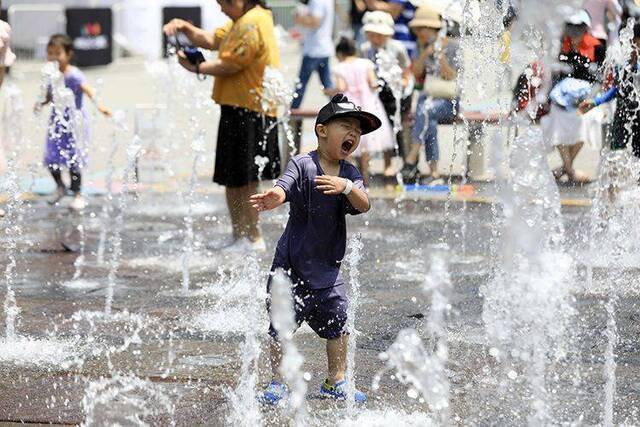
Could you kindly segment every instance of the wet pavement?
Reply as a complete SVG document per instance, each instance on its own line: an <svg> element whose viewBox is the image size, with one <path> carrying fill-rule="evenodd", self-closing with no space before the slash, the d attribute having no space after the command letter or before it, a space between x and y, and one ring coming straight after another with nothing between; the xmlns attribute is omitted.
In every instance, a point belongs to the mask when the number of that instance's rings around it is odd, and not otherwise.
<svg viewBox="0 0 640 427"><path fill-rule="evenodd" d="M231 231L222 194L204 185L194 206L195 250L190 259L191 291L182 291L183 228L187 207L179 193L142 191L130 201L122 231L123 255L117 269L112 315L103 315L112 252L108 243L104 265L97 264L96 253L99 244L101 197L91 198L91 206L81 215L71 213L65 206L51 207L39 196L26 203L18 245L16 291L21 314L16 328L22 338L16 343L0 342L0 421L63 424L94 423L131 425L143 420L153 425L234 425L229 394L238 384L245 331L254 331L263 345L258 368L258 386L269 383L266 340L265 281L274 247L286 220L286 207L264 215L262 225L269 250L255 259L215 249ZM526 383L527 363L501 363L489 353L493 345L484 334L480 288L491 285L499 234L492 225L499 210L494 204L418 199L389 194L375 199L370 213L348 219L349 235L360 234L364 245L360 270L361 298L356 320L357 330L356 375L358 387L369 394L369 404L348 415L344 406L318 399L317 391L326 371L324 345L306 325L295 336L295 342L305 359L303 369L310 374L307 400L312 424L365 425L428 425L433 415L426 404L410 396L391 371L381 376L379 390L372 389L372 379L385 367L378 354L388 349L402 328L416 328L430 342L424 331L431 298L421 289L433 254L446 233L451 249L446 258L453 285L448 330L449 359L447 372L451 386L451 425L524 425L532 405ZM556 423L601 424L604 400L603 355L606 347L604 302L608 294L597 286L611 274L609 268L594 268L592 289L580 274L571 286L575 310L568 357L554 362L547 371L549 417ZM616 424L636 424L640 415L640 375L637 268L632 266L621 273L617 309L618 322ZM585 250L582 237L589 221L589 208L567 205L562 211L567 234L565 247L579 266ZM71 282L78 253L64 252L61 241L79 247L78 223L84 225L86 254L80 278ZM281 425L288 421L282 409L264 409L261 416L268 425ZM2 251L2 266L6 265L7 253ZM116 223L108 223L109 237Z"/></svg>

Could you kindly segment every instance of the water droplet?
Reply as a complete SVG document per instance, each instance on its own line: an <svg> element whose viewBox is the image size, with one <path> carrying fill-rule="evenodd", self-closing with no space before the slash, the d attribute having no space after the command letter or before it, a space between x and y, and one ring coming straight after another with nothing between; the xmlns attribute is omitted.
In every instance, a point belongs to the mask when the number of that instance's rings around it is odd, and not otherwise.
<svg viewBox="0 0 640 427"><path fill-rule="evenodd" d="M411 388L407 390L407 394L410 398L414 399L418 398L418 393L415 389Z"/></svg>
<svg viewBox="0 0 640 427"><path fill-rule="evenodd" d="M518 374L513 370L510 370L507 375L509 379L514 380L517 378Z"/></svg>

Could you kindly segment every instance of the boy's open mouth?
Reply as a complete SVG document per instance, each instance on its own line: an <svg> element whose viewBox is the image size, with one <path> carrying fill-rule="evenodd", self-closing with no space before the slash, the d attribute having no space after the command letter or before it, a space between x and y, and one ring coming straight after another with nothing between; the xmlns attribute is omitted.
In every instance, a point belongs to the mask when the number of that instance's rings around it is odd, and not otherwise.
<svg viewBox="0 0 640 427"><path fill-rule="evenodd" d="M346 153L350 153L351 150L354 144L354 141L350 140L345 140L342 144L341 149Z"/></svg>

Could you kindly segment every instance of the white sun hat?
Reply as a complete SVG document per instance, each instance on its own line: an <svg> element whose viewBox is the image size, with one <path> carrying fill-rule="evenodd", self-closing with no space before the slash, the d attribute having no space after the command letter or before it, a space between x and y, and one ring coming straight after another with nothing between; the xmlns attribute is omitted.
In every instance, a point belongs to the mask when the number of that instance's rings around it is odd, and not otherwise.
<svg viewBox="0 0 640 427"><path fill-rule="evenodd" d="M363 31L375 33L390 36L394 34L394 22L393 17L389 13L382 11L369 11L364 14L362 21L363 25Z"/></svg>
<svg viewBox="0 0 640 427"><path fill-rule="evenodd" d="M435 10L441 15L443 19L460 23L462 23L464 13L465 1L463 0L410 0L415 7L426 5ZM469 2L468 9L468 13L472 20L477 21L480 17L480 11L478 2Z"/></svg>
<svg viewBox="0 0 640 427"><path fill-rule="evenodd" d="M591 18L589 14L586 10L582 9L572 14L565 19L565 22L572 25L586 25L587 27L591 27Z"/></svg>

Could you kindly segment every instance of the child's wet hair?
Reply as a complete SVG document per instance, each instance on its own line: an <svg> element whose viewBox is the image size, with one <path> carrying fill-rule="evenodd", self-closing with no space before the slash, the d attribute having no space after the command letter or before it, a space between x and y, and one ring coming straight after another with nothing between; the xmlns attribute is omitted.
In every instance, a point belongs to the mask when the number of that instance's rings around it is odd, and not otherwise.
<svg viewBox="0 0 640 427"><path fill-rule="evenodd" d="M340 54L346 56L352 56L356 55L357 50L356 49L356 45L354 40L346 37L342 37L339 41L336 46L336 54Z"/></svg>
<svg viewBox="0 0 640 427"><path fill-rule="evenodd" d="M55 46L60 47L68 54L72 53L74 50L73 44L73 40L68 36L64 34L56 34L51 36L47 44L47 48Z"/></svg>

